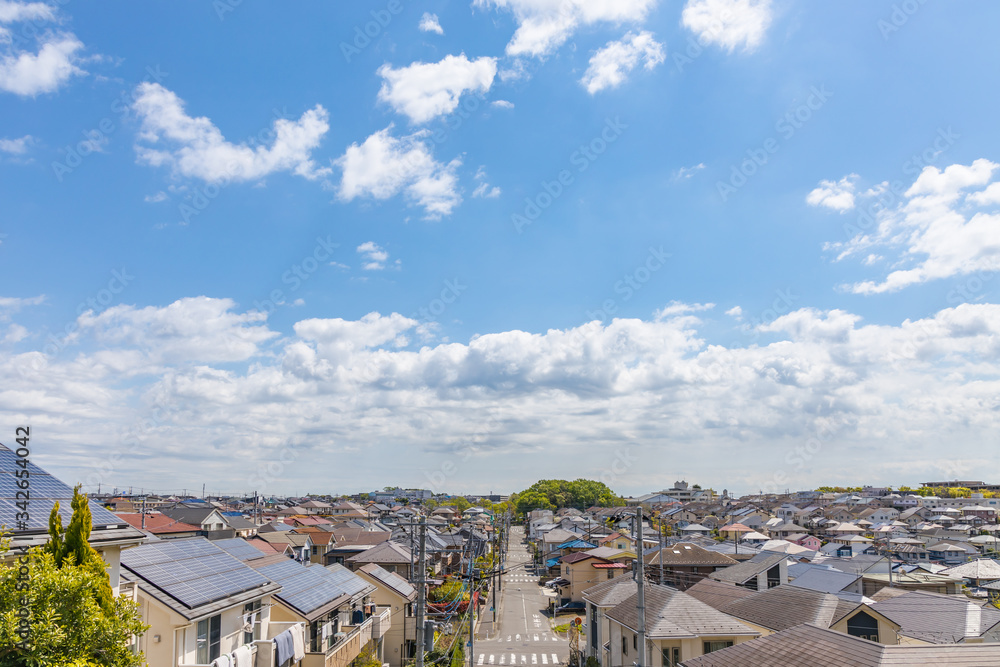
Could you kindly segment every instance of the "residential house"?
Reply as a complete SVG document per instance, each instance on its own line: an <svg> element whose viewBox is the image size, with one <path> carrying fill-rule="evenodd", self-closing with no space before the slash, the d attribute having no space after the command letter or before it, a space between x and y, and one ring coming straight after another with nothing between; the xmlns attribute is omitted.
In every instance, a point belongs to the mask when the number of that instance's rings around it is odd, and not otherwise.
<svg viewBox="0 0 1000 667"><path fill-rule="evenodd" d="M187 524L199 526L205 536L211 539L219 539L235 537L237 533L229 525L222 513L212 505L200 503L196 504L178 503L171 506L162 506L159 511L170 518Z"/></svg>
<svg viewBox="0 0 1000 667"><path fill-rule="evenodd" d="M628 564L594 556L584 552L575 552L559 558L560 575L555 584L560 594L562 604L583 602L582 592L593 585L609 580L626 573L631 569Z"/></svg>
<svg viewBox="0 0 1000 667"><path fill-rule="evenodd" d="M635 579L627 576L621 576L595 585L582 591L581 596L586 604L586 643L585 654L598 660L603 667L611 667L610 628L610 620L607 615L608 611L634 594L638 588Z"/></svg>
<svg viewBox="0 0 1000 667"><path fill-rule="evenodd" d="M257 665L271 665L269 640L288 626L271 626L272 596L282 588L204 537L186 539L154 542L124 551L121 557L122 577L136 586L142 621L150 626L138 641L138 649L144 652L149 667L176 667L182 665L204 665L247 644L257 653Z"/></svg>
<svg viewBox="0 0 1000 667"><path fill-rule="evenodd" d="M714 580L735 584L753 590L765 590L788 582L787 556L783 554L777 554L762 552L749 560L714 572L709 575Z"/></svg>
<svg viewBox="0 0 1000 667"><path fill-rule="evenodd" d="M413 619L413 606L417 596L417 591L407 580L373 563L369 563L357 569L355 573L376 587L371 596L377 606L390 609L390 630L383 635L383 661L393 667L402 667L405 661L411 658L415 648L415 636L406 636L407 619Z"/></svg>
<svg viewBox="0 0 1000 667"><path fill-rule="evenodd" d="M892 667L914 665L1000 665L1000 645L973 644L912 646L908 645L885 645L810 624L801 624L792 628L683 662L681 667L808 667L842 667L847 664L870 667ZM845 662L845 656L850 656L850 662Z"/></svg>
<svg viewBox="0 0 1000 667"><path fill-rule="evenodd" d="M378 565L390 573L395 573L408 580L411 578L411 565L413 561L413 554L407 547L396 542L386 541L379 544L346 559L346 565L352 570L357 570L370 563Z"/></svg>
<svg viewBox="0 0 1000 667"><path fill-rule="evenodd" d="M982 606L964 596L944 595L918 591L912 591L871 604L871 608L899 625L899 633L906 643L919 643L942 644L992 642L1000 642L1000 611L990 605Z"/></svg>
<svg viewBox="0 0 1000 667"><path fill-rule="evenodd" d="M201 536L203 532L200 526L188 524L169 517L158 512L148 512L144 514L119 512L115 515L135 528L149 535L155 536L159 539L178 539Z"/></svg>
<svg viewBox="0 0 1000 667"><path fill-rule="evenodd" d="M687 660L758 637L760 633L739 621L716 610L685 593L669 587L652 584L645 587L645 634L647 645L645 666L654 667L675 667ZM630 665L637 656L639 621L637 611L637 592L608 610L610 657L606 665Z"/></svg>
<svg viewBox="0 0 1000 667"><path fill-rule="evenodd" d="M683 591L714 572L721 569L735 565L737 561L723 554L711 551L690 543L680 543L645 555L647 574L662 584L668 585Z"/></svg>

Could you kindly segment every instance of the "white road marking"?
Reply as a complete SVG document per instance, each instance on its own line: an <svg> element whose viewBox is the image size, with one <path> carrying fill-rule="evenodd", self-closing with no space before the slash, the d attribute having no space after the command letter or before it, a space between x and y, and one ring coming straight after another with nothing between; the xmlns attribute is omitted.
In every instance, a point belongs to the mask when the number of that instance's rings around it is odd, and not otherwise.
<svg viewBox="0 0 1000 667"><path fill-rule="evenodd" d="M527 656L523 654L521 656L521 664L527 664Z"/></svg>
<svg viewBox="0 0 1000 667"><path fill-rule="evenodd" d="M547 665L548 663L548 657L547 655L543 653L541 657L542 657L542 663L543 665Z"/></svg>
<svg viewBox="0 0 1000 667"><path fill-rule="evenodd" d="M537 635L533 635L533 640L535 641L539 641L539 635L535 634Z"/></svg>
<svg viewBox="0 0 1000 667"><path fill-rule="evenodd" d="M558 663L558 659L556 654L554 652L551 656L553 664L557 664Z"/></svg>
<svg viewBox="0 0 1000 667"><path fill-rule="evenodd" d="M531 656L532 660L532 664L537 664L538 660L537 659L537 654L532 654Z"/></svg>
<svg viewBox="0 0 1000 667"><path fill-rule="evenodd" d="M477 665L482 665L484 664L485 654L480 654L479 657Z"/></svg>
<svg viewBox="0 0 1000 667"><path fill-rule="evenodd" d="M502 654L501 653L499 665L504 665L505 663L506 658L506 654Z"/></svg>
<svg viewBox="0 0 1000 667"><path fill-rule="evenodd" d="M520 641L521 635L519 634L516 635L516 640L519 641Z"/></svg>

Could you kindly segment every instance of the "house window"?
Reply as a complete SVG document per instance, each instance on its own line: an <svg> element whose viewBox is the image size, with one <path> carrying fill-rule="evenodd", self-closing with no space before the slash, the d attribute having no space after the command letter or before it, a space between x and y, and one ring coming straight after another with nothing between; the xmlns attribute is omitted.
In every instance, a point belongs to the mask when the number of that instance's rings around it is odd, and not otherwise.
<svg viewBox="0 0 1000 667"><path fill-rule="evenodd" d="M244 631L243 636L243 643L248 644L260 639L260 630L262 626L262 620L260 619L261 601L259 600L244 605L244 628L249 623L253 624L250 632ZM256 613L257 619L253 618Z"/></svg>
<svg viewBox="0 0 1000 667"><path fill-rule="evenodd" d="M627 656L628 654L626 637L625 639L624 635L621 639L622 650L622 654L623 656Z"/></svg>
<svg viewBox="0 0 1000 667"><path fill-rule="evenodd" d="M708 642L704 642L703 653L706 654L733 646L733 641L712 641Z"/></svg>
<svg viewBox="0 0 1000 667"><path fill-rule="evenodd" d="M198 622L196 643L197 649L197 661L201 664L207 664L213 661L219 657L221 653L221 615L217 615L210 618Z"/></svg>
<svg viewBox="0 0 1000 667"><path fill-rule="evenodd" d="M847 621L847 626L848 634L875 642L879 642L878 620L862 610Z"/></svg>
<svg viewBox="0 0 1000 667"><path fill-rule="evenodd" d="M678 667L680 664L680 647L666 647L661 649L662 667Z"/></svg>
<svg viewBox="0 0 1000 667"><path fill-rule="evenodd" d="M637 635L634 634L632 637L633 639L633 648L637 650Z"/></svg>

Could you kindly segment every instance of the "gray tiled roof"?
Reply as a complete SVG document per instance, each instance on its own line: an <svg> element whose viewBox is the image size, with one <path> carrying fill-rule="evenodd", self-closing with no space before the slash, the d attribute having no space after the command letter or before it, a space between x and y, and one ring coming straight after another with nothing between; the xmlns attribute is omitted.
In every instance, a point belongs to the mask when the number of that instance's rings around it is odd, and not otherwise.
<svg viewBox="0 0 1000 667"><path fill-rule="evenodd" d="M723 567L735 565L736 561L721 553L710 551L694 544L686 542L674 545L670 547L666 547L662 550L657 549L652 558L648 561L650 565L658 566L662 563L665 567L676 566L716 566Z"/></svg>
<svg viewBox="0 0 1000 667"><path fill-rule="evenodd" d="M646 637L653 640L662 639L739 635L759 636L758 632L692 597L673 588L653 584L645 587L645 607ZM609 618L622 624L634 631L638 626L636 603L637 593L634 593L606 613Z"/></svg>
<svg viewBox="0 0 1000 667"><path fill-rule="evenodd" d="M769 554L761 553L749 561L717 571L708 576L718 581L740 584L780 563L789 557L784 554Z"/></svg>
<svg viewBox="0 0 1000 667"><path fill-rule="evenodd" d="M979 637L1000 622L1000 611L990 606L981 607L963 596L951 596L919 591L915 591L875 603L872 608L899 625L901 634L930 643L939 644L958 642L967 637Z"/></svg>
<svg viewBox="0 0 1000 667"><path fill-rule="evenodd" d="M738 599L752 596L756 593L750 589L725 582L719 582L706 577L689 588L684 592L714 608L718 609Z"/></svg>
<svg viewBox="0 0 1000 667"><path fill-rule="evenodd" d="M737 644L732 647L684 661L681 667L910 667L921 665L956 667L979 667L1000 664L1000 643L907 646L909 645L884 645L812 625L804 624L768 636Z"/></svg>
<svg viewBox="0 0 1000 667"><path fill-rule="evenodd" d="M821 627L828 627L832 624L840 600L835 595L799 588L789 585L781 585L740 599L736 599L718 608L722 612L775 631L783 630L802 623L812 623Z"/></svg>
<svg viewBox="0 0 1000 667"><path fill-rule="evenodd" d="M587 601L599 607L613 607L634 594L636 590L636 582L632 577L622 576L601 583L586 589L582 593L582 597Z"/></svg>

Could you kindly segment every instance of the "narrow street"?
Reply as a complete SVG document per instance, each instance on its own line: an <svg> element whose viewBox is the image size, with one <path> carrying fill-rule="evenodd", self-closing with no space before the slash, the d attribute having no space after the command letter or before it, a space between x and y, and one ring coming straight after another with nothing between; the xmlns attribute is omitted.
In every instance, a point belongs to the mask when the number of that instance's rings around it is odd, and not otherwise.
<svg viewBox="0 0 1000 667"><path fill-rule="evenodd" d="M507 573L503 575L503 580L498 625L489 637L477 637L474 649L474 661L476 665L566 665L569 657L568 641L556 635L551 629L549 619L543 612L547 609L550 598L543 587L538 585L538 576L531 571L531 554L524 541L524 528L519 526L512 526L506 564Z"/></svg>

